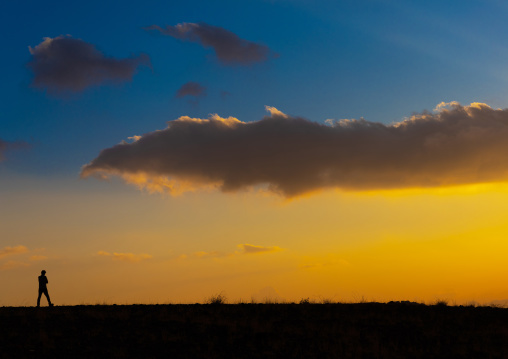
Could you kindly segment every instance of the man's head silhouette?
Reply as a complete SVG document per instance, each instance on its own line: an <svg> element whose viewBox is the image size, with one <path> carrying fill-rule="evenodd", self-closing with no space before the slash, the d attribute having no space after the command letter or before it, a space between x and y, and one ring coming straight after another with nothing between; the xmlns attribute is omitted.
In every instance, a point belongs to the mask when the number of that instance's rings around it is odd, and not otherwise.
<svg viewBox="0 0 508 359"><path fill-rule="evenodd" d="M43 275L47 272L44 270L42 270L41 273Z"/></svg>

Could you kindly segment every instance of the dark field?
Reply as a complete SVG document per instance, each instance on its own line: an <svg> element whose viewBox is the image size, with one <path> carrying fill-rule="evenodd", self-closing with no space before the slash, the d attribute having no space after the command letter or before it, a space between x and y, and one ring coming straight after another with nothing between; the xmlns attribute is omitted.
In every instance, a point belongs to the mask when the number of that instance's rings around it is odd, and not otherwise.
<svg viewBox="0 0 508 359"><path fill-rule="evenodd" d="M268 304L124 305L69 306L48 308L14 307L0 307L0 352L2 358L180 358L508 358L508 309L485 307L465 307L438 305L359 303L355 304Z"/></svg>

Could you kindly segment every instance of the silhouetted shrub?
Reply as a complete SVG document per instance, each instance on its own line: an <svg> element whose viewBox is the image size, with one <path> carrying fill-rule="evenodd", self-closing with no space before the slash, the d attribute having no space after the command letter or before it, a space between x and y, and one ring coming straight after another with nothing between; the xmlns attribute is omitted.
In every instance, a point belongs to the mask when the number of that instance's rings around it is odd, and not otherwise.
<svg viewBox="0 0 508 359"><path fill-rule="evenodd" d="M435 301L434 304L436 306L444 307L448 306L448 301L443 299L439 299Z"/></svg>
<svg viewBox="0 0 508 359"><path fill-rule="evenodd" d="M206 299L205 303L214 305L225 304L227 303L227 299L225 295L223 293L219 293L211 296Z"/></svg>

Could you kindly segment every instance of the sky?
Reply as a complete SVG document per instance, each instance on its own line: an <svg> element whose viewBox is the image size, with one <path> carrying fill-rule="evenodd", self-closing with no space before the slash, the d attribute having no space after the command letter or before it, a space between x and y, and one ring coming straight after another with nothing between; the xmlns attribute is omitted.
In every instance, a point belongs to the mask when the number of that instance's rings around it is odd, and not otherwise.
<svg viewBox="0 0 508 359"><path fill-rule="evenodd" d="M508 49L506 43L508 6L502 1L281 0L205 1L90 1L84 2L47 1L3 2L0 6L0 22L5 34L0 62L0 282L0 306L35 306L38 274L46 269L52 301L58 305L109 303L195 303L222 292L231 302L277 300L388 301L409 300L430 303L443 299L453 303L508 303L506 254L508 249L508 165Z"/></svg>

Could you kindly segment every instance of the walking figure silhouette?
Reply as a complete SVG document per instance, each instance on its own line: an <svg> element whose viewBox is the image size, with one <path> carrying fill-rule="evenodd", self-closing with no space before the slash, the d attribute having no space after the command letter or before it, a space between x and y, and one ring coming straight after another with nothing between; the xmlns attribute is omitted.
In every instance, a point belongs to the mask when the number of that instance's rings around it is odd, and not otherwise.
<svg viewBox="0 0 508 359"><path fill-rule="evenodd" d="M37 302L37 307L40 307L40 300L43 293L46 297L49 305L51 308L53 305L51 302L48 292L47 288L48 280L46 276L46 271L42 269L41 274L38 278L39 286Z"/></svg>

